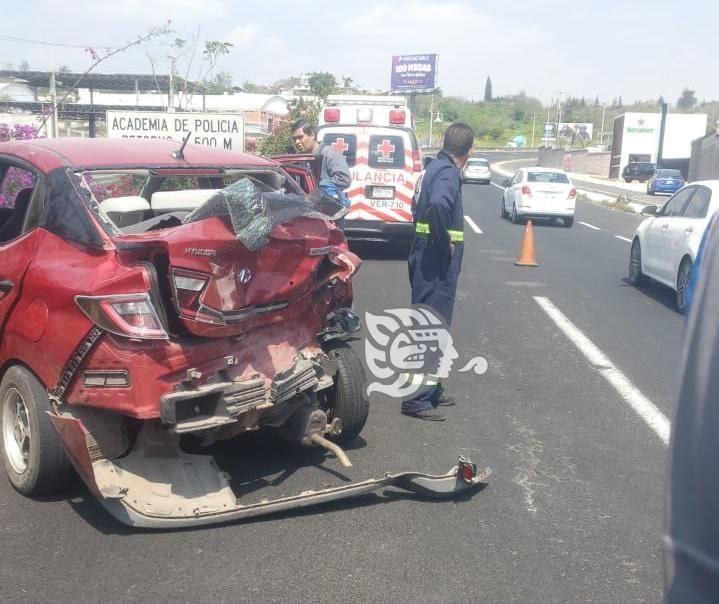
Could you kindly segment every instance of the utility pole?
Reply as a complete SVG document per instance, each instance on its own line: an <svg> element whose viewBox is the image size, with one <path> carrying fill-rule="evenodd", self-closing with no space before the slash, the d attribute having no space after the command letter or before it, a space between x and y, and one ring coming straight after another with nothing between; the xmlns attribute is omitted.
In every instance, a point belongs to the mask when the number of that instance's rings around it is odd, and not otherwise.
<svg viewBox="0 0 719 604"><path fill-rule="evenodd" d="M431 98L430 115L429 132L429 136L428 147L431 148L432 146L433 123L433 109L434 95L432 92Z"/></svg>
<svg viewBox="0 0 719 604"><path fill-rule="evenodd" d="M52 107L51 128L52 134L52 138L58 138L58 110L57 106L56 83L54 68L50 75L50 92Z"/></svg>
<svg viewBox="0 0 719 604"><path fill-rule="evenodd" d="M605 122L606 104L603 104L603 108L601 124L600 135L600 144L603 145L604 143L604 126Z"/></svg>
<svg viewBox="0 0 719 604"><path fill-rule="evenodd" d="M661 107L661 121L660 128L658 149L657 154L657 158L656 162L657 168L661 168L661 165L663 157L663 151L666 123L668 108L668 104L664 102Z"/></svg>
<svg viewBox="0 0 719 604"><path fill-rule="evenodd" d="M532 136L531 139L531 147L534 148L535 142L535 135L536 117L536 113L534 113L533 116Z"/></svg>

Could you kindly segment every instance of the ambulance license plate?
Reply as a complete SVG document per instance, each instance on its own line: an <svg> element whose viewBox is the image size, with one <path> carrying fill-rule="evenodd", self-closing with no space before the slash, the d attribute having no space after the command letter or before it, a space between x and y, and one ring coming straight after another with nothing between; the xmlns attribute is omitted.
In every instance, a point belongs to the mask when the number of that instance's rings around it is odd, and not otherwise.
<svg viewBox="0 0 719 604"><path fill-rule="evenodd" d="M372 199L394 199L394 195L395 191L394 187L388 186L367 186L367 198Z"/></svg>

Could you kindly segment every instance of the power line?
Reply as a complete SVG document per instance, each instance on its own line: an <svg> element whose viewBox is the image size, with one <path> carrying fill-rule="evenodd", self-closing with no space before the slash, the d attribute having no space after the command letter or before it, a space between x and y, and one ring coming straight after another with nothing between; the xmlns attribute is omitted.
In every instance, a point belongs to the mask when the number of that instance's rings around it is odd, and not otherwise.
<svg viewBox="0 0 719 604"><path fill-rule="evenodd" d="M0 40L15 42L45 46L55 47L76 48L84 49L89 48L97 48L110 49L114 47L103 45L81 44L70 44L51 42L22 38L0 34Z"/></svg>

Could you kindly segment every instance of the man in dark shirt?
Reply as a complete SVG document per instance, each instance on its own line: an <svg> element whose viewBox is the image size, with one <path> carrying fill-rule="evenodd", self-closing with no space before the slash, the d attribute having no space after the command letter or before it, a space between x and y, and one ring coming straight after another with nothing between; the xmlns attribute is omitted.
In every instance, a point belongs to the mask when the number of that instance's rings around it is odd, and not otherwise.
<svg viewBox="0 0 719 604"><path fill-rule="evenodd" d="M456 123L449 126L445 133L443 148L427 168L423 179L419 196L414 209L415 237L411 245L408 263L412 304L424 304L435 310L448 326L451 322L457 286L463 255L463 214L461 190L462 184L461 171L470 156L474 137L472 130L466 124ZM434 407L454 405L454 399L443 394L442 386L438 383L423 388L415 397L402 403L402 413L409 416L432 421L443 421L445 416Z"/></svg>

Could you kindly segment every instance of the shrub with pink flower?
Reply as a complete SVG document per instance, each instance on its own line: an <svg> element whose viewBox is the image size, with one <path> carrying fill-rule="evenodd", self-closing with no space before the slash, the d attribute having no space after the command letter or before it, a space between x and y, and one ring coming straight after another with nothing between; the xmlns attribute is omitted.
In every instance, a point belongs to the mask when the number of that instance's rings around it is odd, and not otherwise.
<svg viewBox="0 0 719 604"><path fill-rule="evenodd" d="M14 207L15 198L21 189L34 187L34 176L28 171L15 167L10 167L5 174L0 187L0 207ZM33 125L25 125L21 124L9 125L4 123L0 125L0 141L21 140L39 138L38 128Z"/></svg>

